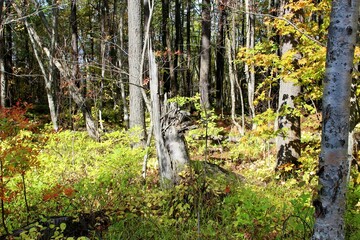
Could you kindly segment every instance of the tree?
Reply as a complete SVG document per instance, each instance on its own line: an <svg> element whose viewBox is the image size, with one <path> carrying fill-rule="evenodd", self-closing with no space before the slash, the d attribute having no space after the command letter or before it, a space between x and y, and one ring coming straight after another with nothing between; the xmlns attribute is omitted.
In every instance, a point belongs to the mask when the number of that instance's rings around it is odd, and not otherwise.
<svg viewBox="0 0 360 240"><path fill-rule="evenodd" d="M56 1L53 1L52 17L51 36L50 56L49 63L49 71L48 78L44 77L45 79L45 86L47 94L49 110L50 110L50 114L53 125L53 128L56 132L58 129L58 113L56 107L56 88L58 81L57 80L58 73L56 67L53 62L53 60L52 60L55 55L55 46L58 40L58 5Z"/></svg>
<svg viewBox="0 0 360 240"><path fill-rule="evenodd" d="M71 77L73 81L71 82L70 91L72 97L81 111L84 117L85 121L86 129L90 136L96 140L100 139L99 133L97 127L92 116L91 109L86 102L86 100L82 93L82 89L83 85L81 79L79 64L79 51L78 46L77 11L77 0L71 0L71 12L70 16L71 34L72 56L72 63L73 61L72 68Z"/></svg>
<svg viewBox="0 0 360 240"><path fill-rule="evenodd" d="M211 47L210 40L211 42L211 17L210 13L211 5L211 0L202 0L202 24L201 41L200 64L200 72L199 87L201 103L204 108L210 108L209 89L209 83L210 73L211 57L210 53Z"/></svg>
<svg viewBox="0 0 360 240"><path fill-rule="evenodd" d="M144 129L145 127L144 106L140 83L140 79L142 79L142 69L140 69L140 65L142 53L141 14L141 0L128 0L128 36L129 40L128 47L129 74L129 103L130 115L129 124L130 128L139 127L142 129L141 138L144 139L145 137L145 133Z"/></svg>
<svg viewBox="0 0 360 240"><path fill-rule="evenodd" d="M223 103L223 88L224 70L225 48L225 30L227 22L227 11L226 7L227 7L223 1L220 1L218 7L219 14L218 21L218 31L217 35L216 54L216 105L219 110L222 107Z"/></svg>
<svg viewBox="0 0 360 240"><path fill-rule="evenodd" d="M5 107L6 93L6 86L5 67L5 48L4 29L4 21L3 10L4 0L0 0L0 105L1 107Z"/></svg>
<svg viewBox="0 0 360 240"><path fill-rule="evenodd" d="M245 0L246 20L246 47L247 51L251 51L254 48L255 44L255 17L253 12L254 10L254 4L253 0ZM253 119L255 116L254 96L255 92L255 71L254 64L250 64L245 63L245 72L246 80L248 87L248 100L250 113L250 117ZM255 127L255 125L252 126Z"/></svg>
<svg viewBox="0 0 360 240"><path fill-rule="evenodd" d="M332 6L328 36L326 64L325 77L323 82L324 88L323 92L322 127L321 153L319 159L319 187L318 198L313 202L315 207L315 220L314 231L312 239L345 239L344 213L345 211L347 183L347 174L349 170L348 158L347 154L348 148L348 144L350 109L350 98L354 52L354 48L356 41L359 5L359 1L333 1Z"/></svg>
<svg viewBox="0 0 360 240"><path fill-rule="evenodd" d="M280 80L279 101L279 106L278 129L280 130L280 134L277 139L277 162L276 169L278 169L289 164L293 167L297 167L299 164L300 150L301 152L300 141L300 118L296 111L295 101L299 94L301 89L299 82L299 79L295 80L291 79L285 79L286 73L284 73ZM294 33L289 34L281 37L280 55L283 60L290 59L289 64L297 65L296 64L300 57L301 54L295 53L294 49L296 42L294 38ZM288 1L282 1L280 8L280 15L283 16L291 13L291 9L285 5L289 3Z"/></svg>

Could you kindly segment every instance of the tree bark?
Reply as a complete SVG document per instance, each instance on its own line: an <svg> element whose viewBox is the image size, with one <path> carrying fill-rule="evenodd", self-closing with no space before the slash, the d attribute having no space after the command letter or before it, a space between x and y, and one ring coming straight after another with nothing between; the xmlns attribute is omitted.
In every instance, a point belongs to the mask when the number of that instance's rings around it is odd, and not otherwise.
<svg viewBox="0 0 360 240"><path fill-rule="evenodd" d="M120 80L118 82L120 89L122 102L123 112L123 121L126 128L127 130L129 127L129 113L126 93L124 81L122 77L123 60L121 56L120 51L123 51L124 47L124 39L123 34L124 30L123 25L123 18L122 14L120 14L119 27L119 44L120 48L121 49L117 48L119 53L118 60L118 65L120 72L119 76Z"/></svg>
<svg viewBox="0 0 360 240"><path fill-rule="evenodd" d="M333 1L331 13L327 47L326 67L325 72L323 96L323 110L321 152L319 159L319 194L318 199L314 200L315 212L315 220L314 231L312 239L345 239L344 212L345 212L347 183L348 163L348 145L350 109L350 93L353 67L354 49L357 31L359 5L359 1Z"/></svg>
<svg viewBox="0 0 360 240"><path fill-rule="evenodd" d="M247 51L248 51L254 48L255 44L255 16L251 12L255 11L254 10L253 8L254 4L253 0L245 0L246 22L246 47ZM249 64L245 63L245 72L246 80L248 87L248 98L249 110L251 119L253 119L255 116L254 96L255 92L255 69L253 64L247 65ZM255 125L253 125L254 129Z"/></svg>
<svg viewBox="0 0 360 240"><path fill-rule="evenodd" d="M181 127L182 122L184 117L177 107L171 103L170 104L165 101L164 105L169 108L162 111L160 102L159 91L159 86L157 65L155 61L155 57L150 46L149 53L150 88L152 107L152 121L154 129L155 145L156 145L157 155L159 163L161 183L162 187L168 188L179 183L180 178L179 173L186 168L184 167L189 164L189 157L184 137L182 134L183 129Z"/></svg>
<svg viewBox="0 0 360 240"><path fill-rule="evenodd" d="M91 137L98 141L100 138L97 126L92 116L91 109L86 103L86 100L82 93L82 89L84 86L81 81L80 70L79 65L78 38L77 15L77 0L71 0L71 8L70 21L72 37L71 43L72 47L72 74L71 76L73 81L69 89L72 96L77 105L81 110L84 117L87 131Z"/></svg>
<svg viewBox="0 0 360 240"><path fill-rule="evenodd" d="M200 100L202 107L207 109L210 108L210 95L209 91L210 71L211 57L210 53L211 47L211 17L210 13L211 5L211 0L202 0L202 26L201 41L200 64L200 77L199 82Z"/></svg>
<svg viewBox="0 0 360 240"><path fill-rule="evenodd" d="M185 95L188 97L192 96L191 95L192 76L191 65L191 15L192 5L191 0L187 0L187 4L186 23L186 39L187 59L186 78Z"/></svg>
<svg viewBox="0 0 360 240"><path fill-rule="evenodd" d="M4 0L0 0L0 105L1 107L5 107L6 105L6 86L5 65L5 44L4 33L4 29L3 18L4 20L3 12Z"/></svg>
<svg viewBox="0 0 360 240"><path fill-rule="evenodd" d="M140 65L142 53L142 45L141 22L141 0L128 0L128 33L129 41L128 46L129 76L129 99L130 97L129 103L130 115L129 124L130 128L139 127L141 130L140 137L143 141L145 138L145 128L144 105L141 90L139 85L142 74L141 72Z"/></svg>
<svg viewBox="0 0 360 240"><path fill-rule="evenodd" d="M179 59L181 55L182 51L182 31L181 10L181 1L179 0L175 0L175 41L174 46L175 50L174 57L174 81L172 85L170 98L171 97L173 97L177 95L179 86L178 80L179 80L178 76L179 70Z"/></svg>
<svg viewBox="0 0 360 240"><path fill-rule="evenodd" d="M293 168L299 167L300 163L298 160L301 154L300 137L300 117L295 113L296 106L294 101L298 96L301 90L301 85L297 82L287 81L282 78L280 80L279 101L279 105L278 109L279 115L277 124L280 131L280 133L277 139L277 159L276 170L281 170L282 167L289 165ZM281 36L280 56L282 57L294 48L295 41L294 40L294 35L290 34L289 35ZM290 10L286 6L289 2L285 0L281 2L280 11L281 16L288 14ZM300 58L298 53L293 56L294 63Z"/></svg>
<svg viewBox="0 0 360 240"><path fill-rule="evenodd" d="M86 127L89 136L98 141L99 141L100 137L97 127L94 122L92 118L91 111L84 98L81 94L80 90L72 80L74 71L69 67L68 67L66 63L60 61L61 58L52 58L49 49L43 45L42 41L37 33L28 22L26 18L24 18L25 26L28 32L29 37L34 38L34 41L50 61L51 58L54 64L62 75L69 86L69 90L72 97L77 105L81 110L85 119ZM20 18L23 18L23 14L20 8L13 1L12 5ZM65 55L61 57L65 60Z"/></svg>
<svg viewBox="0 0 360 240"><path fill-rule="evenodd" d="M239 90L241 99L242 119L242 125L239 124L236 119L236 84L238 80L237 77L237 73L236 64L234 64L234 60L236 59L236 47L235 43L236 39L235 16L235 13L231 13L231 27L229 27L229 37L226 37L226 49L228 58L229 78L230 82L231 108L231 118L233 123L237 128L241 136L245 135L244 134L245 127L244 112L244 107L242 99L242 90L240 87ZM235 5L230 7L236 7L236 3Z"/></svg>
<svg viewBox="0 0 360 240"><path fill-rule="evenodd" d="M53 1L52 17L51 40L50 52L49 67L48 81L45 82L45 86L47 94L49 108L51 119L53 126L54 131L58 131L58 114L56 106L56 90L57 76L58 76L56 67L53 62L53 59L56 53L55 48L58 38L58 6L56 1Z"/></svg>
<svg viewBox="0 0 360 240"><path fill-rule="evenodd" d="M218 9L219 13L218 26L217 40L216 47L216 107L220 110L222 107L224 99L223 98L223 87L224 75L225 47L225 30L227 22L227 15L226 8L227 6L221 1L219 1Z"/></svg>

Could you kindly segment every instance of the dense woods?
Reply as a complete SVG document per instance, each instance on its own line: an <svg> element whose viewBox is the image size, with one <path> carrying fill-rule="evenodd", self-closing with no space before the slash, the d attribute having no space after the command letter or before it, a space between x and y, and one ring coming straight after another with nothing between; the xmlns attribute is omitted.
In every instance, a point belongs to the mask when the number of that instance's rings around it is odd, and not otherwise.
<svg viewBox="0 0 360 240"><path fill-rule="evenodd" d="M174 0L66 0L0 0L0 185L1 239L150 239L360 239L360 184L358 143L360 130L359 74L358 1L302 0Z"/></svg>

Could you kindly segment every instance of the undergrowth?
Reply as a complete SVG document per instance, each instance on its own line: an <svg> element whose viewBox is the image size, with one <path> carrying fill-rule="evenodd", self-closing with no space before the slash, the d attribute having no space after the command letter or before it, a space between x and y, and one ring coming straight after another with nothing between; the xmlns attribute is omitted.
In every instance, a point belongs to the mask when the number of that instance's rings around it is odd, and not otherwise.
<svg viewBox="0 0 360 240"><path fill-rule="evenodd" d="M19 190L5 205L6 215L5 223L10 232L37 221L39 217L60 216L82 216L81 214L102 211L109 217L110 223L106 228L94 227L88 237L92 239L310 239L314 216L312 200L317 190L316 168L318 152L318 135L304 134L303 141L304 148L301 168L294 177L286 180L279 178L273 170L275 160L270 132L271 126L268 125L244 136L240 143L224 142L217 144L226 144L228 154L220 163L215 161L209 152L208 163L201 161L193 161L190 168L182 173L182 183L173 189L165 190L160 189L157 168L157 160L154 152L150 151L147 178L145 182L141 176L142 163L145 152L142 148L132 148L136 135L123 131L107 132L100 143L92 141L84 132L66 131L54 133L47 129L34 133L39 141L35 164L28 168L26 173L27 199L27 207ZM346 215L347 239L358 239L360 232L359 204L360 192L359 183L356 179L358 173L354 170L348 196L349 208ZM189 148L203 152L204 139L191 142ZM65 225L57 226L54 239L64 239ZM22 234L22 239L30 239L38 233L37 227ZM7 183L15 189L19 186L19 179L13 178ZM202 133L201 124L198 130L190 134ZM264 136L260 142L254 140L260 136ZM218 134L221 128L212 130Z"/></svg>

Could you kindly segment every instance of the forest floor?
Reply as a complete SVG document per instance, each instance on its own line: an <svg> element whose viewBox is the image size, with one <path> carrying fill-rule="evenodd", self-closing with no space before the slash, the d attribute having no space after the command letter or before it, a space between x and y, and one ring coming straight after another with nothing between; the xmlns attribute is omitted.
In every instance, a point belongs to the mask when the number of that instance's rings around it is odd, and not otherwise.
<svg viewBox="0 0 360 240"><path fill-rule="evenodd" d="M101 143L93 142L84 132L64 130L54 134L47 126L42 130L24 137L23 142L38 150L25 174L12 175L6 183L8 191L4 202L3 213L4 222L9 233L16 237L9 239L278 239L309 239L312 232L314 213L312 202L317 192L317 181L316 172L319 152L320 133L314 122L318 119L314 116L303 120L301 168L295 169L290 165L283 168L281 172L274 172L276 153L273 126L267 120L260 123L255 130L249 130L241 138L229 120L214 120L205 127L201 125L185 134L192 162L191 167L182 173L181 184L172 189L164 190L160 188L156 156L152 145L149 149L149 158L146 181L141 175L145 149L131 147L134 134L121 130L105 133ZM360 239L360 200L359 174L357 169L353 169L348 196L348 208L346 216L347 239ZM2 239L6 239L6 231L2 223Z"/></svg>

